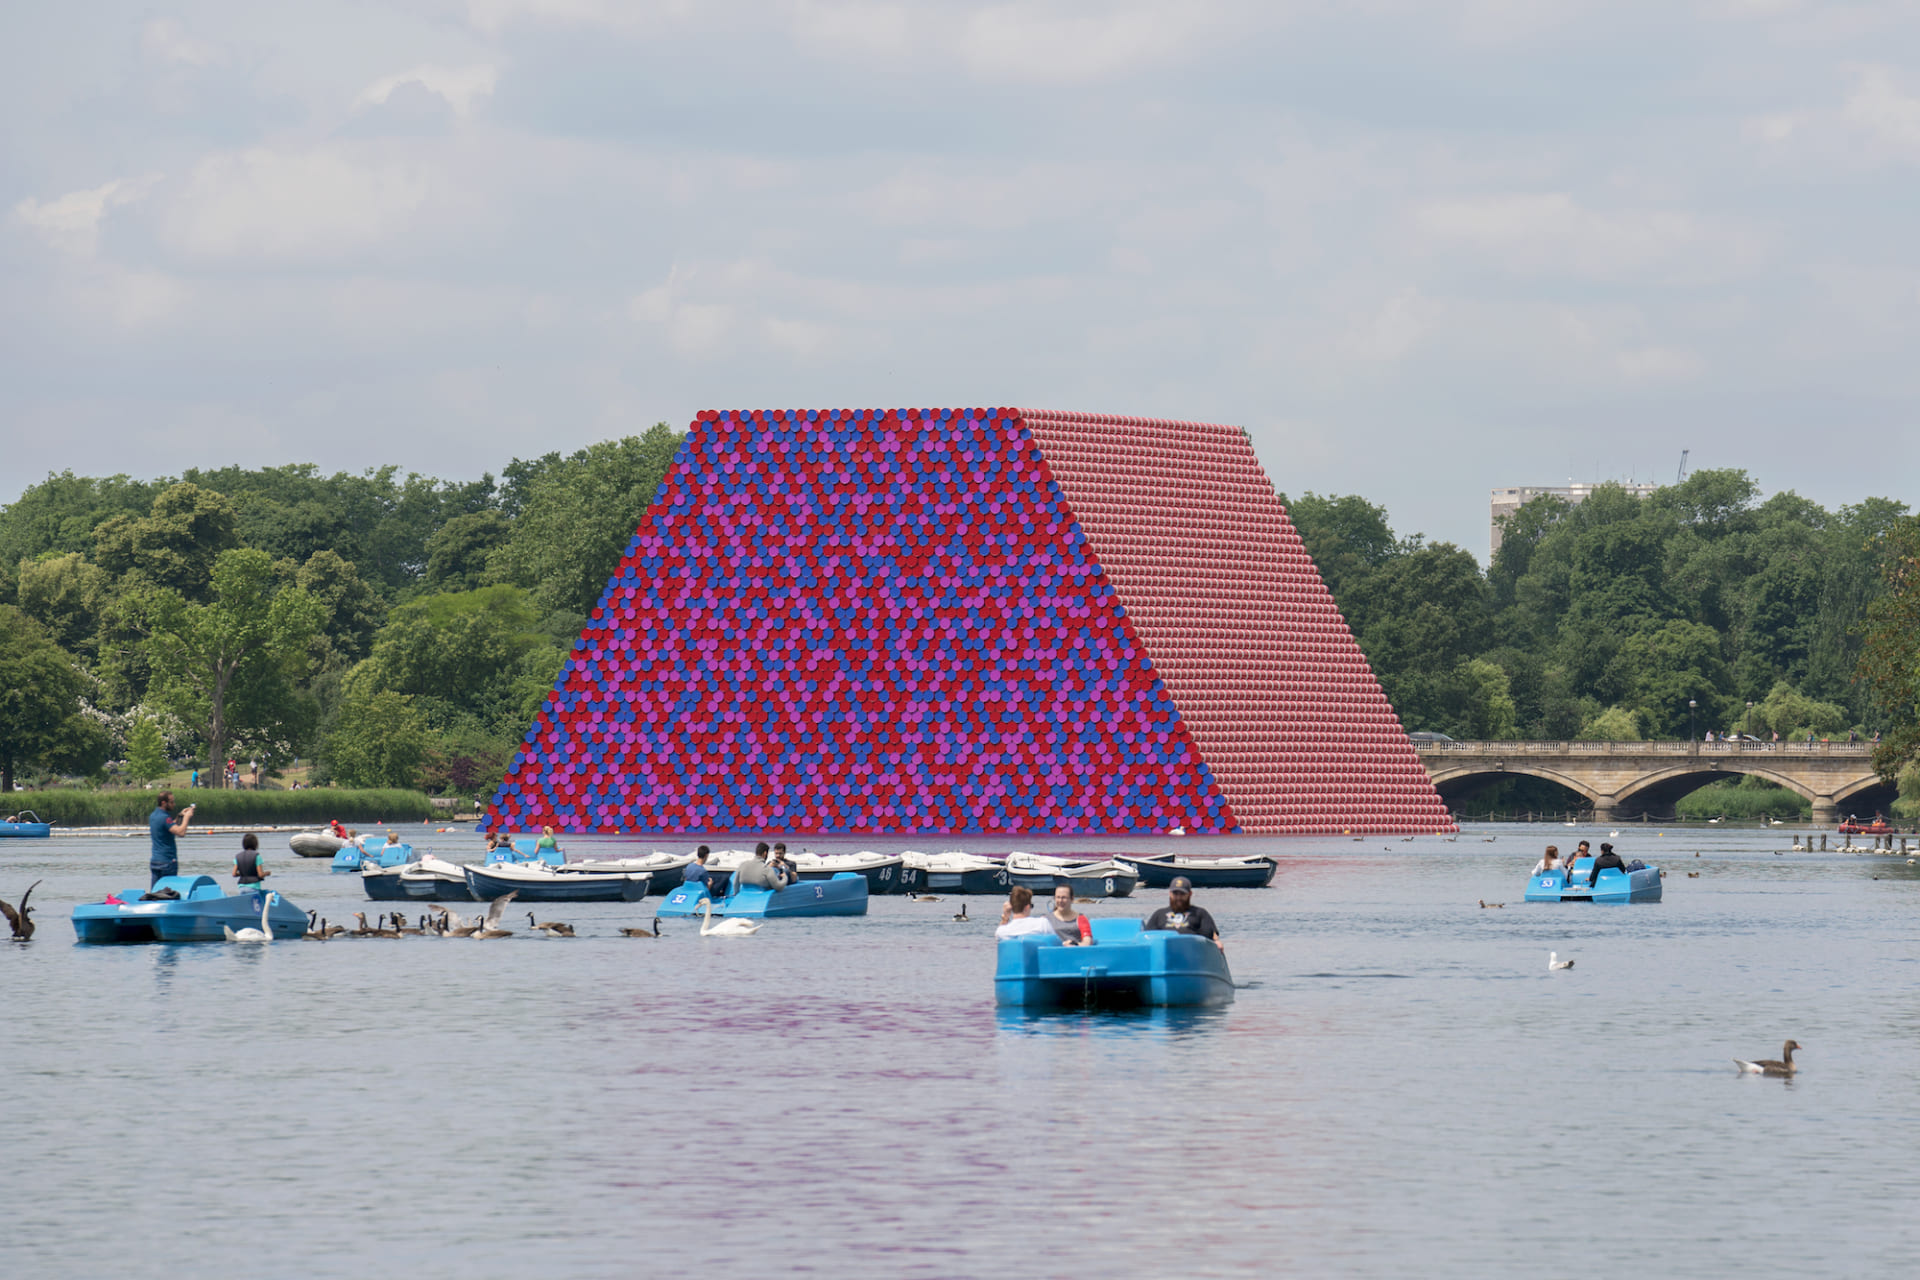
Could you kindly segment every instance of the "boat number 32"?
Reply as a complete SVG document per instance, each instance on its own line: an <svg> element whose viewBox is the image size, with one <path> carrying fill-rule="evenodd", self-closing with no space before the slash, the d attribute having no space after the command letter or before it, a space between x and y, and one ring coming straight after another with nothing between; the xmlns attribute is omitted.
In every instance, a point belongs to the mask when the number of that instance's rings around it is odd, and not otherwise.
<svg viewBox="0 0 1920 1280"><path fill-rule="evenodd" d="M814 886L815 890L816 898L819 899L824 897L824 886L817 884Z"/></svg>

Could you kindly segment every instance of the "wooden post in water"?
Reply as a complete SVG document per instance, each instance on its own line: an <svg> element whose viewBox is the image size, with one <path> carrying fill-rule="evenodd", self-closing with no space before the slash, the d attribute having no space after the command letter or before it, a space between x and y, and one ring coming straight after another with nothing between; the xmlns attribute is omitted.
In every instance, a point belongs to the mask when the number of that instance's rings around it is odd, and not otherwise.
<svg viewBox="0 0 1920 1280"><path fill-rule="evenodd" d="M1823 832L1820 838L1820 851L1823 852L1827 851L1827 834Z"/></svg>

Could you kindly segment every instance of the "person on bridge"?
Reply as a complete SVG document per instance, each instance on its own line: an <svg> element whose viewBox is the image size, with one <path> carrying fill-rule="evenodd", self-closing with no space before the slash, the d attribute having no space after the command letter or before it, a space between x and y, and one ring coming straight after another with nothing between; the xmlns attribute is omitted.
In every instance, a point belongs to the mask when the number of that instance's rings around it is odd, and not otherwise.
<svg viewBox="0 0 1920 1280"><path fill-rule="evenodd" d="M1616 869L1624 873L1628 870L1625 862L1615 853L1612 844L1603 842L1599 856L1594 860L1588 883L1589 888L1593 887L1600 872L1605 869Z"/></svg>

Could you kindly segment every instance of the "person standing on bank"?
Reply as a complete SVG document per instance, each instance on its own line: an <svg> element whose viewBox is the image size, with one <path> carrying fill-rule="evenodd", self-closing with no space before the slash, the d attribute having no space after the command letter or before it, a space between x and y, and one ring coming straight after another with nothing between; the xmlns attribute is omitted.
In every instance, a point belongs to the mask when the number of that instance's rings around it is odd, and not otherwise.
<svg viewBox="0 0 1920 1280"><path fill-rule="evenodd" d="M171 791L162 791L157 798L157 808L149 815L151 884L156 884L161 878L178 874L178 856L176 838L185 833L196 806L189 804L176 819L173 815L175 800Z"/></svg>
<svg viewBox="0 0 1920 1280"><path fill-rule="evenodd" d="M257 889L264 878L271 874L261 863L257 836L251 832L243 835L241 852L237 856L233 873L242 889Z"/></svg>
<svg viewBox="0 0 1920 1280"><path fill-rule="evenodd" d="M1224 943L1209 912L1191 902L1191 881L1185 876L1175 876L1169 885L1169 901L1167 906L1158 909L1149 916L1142 927L1147 930L1170 930L1181 933L1209 938L1224 951Z"/></svg>

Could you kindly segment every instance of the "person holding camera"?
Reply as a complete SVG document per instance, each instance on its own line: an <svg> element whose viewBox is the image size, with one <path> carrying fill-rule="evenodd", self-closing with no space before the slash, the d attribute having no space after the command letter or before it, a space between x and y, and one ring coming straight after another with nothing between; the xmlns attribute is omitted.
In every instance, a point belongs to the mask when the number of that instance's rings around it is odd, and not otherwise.
<svg viewBox="0 0 1920 1280"><path fill-rule="evenodd" d="M175 802L172 791L162 791L157 798L157 808L150 814L149 823L151 841L150 854L151 883L156 885L161 878L179 874L176 837L185 833L196 806L189 803L177 819L172 815Z"/></svg>

